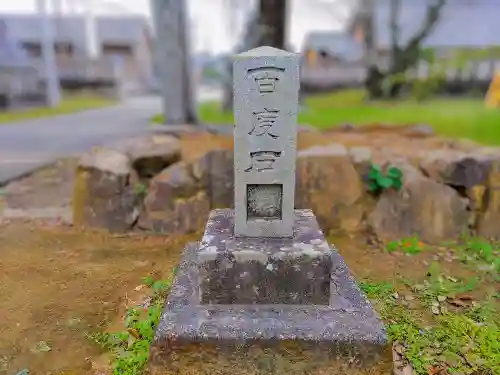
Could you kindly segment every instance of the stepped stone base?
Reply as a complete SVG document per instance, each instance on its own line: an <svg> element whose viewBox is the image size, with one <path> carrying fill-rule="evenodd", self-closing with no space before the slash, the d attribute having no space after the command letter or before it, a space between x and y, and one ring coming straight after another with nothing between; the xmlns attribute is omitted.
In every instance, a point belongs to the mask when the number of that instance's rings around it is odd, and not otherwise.
<svg viewBox="0 0 500 375"><path fill-rule="evenodd" d="M373 366L387 356L387 341L384 327L368 301L355 283L342 258L333 247L330 252L331 261L330 300L328 305L263 304L201 304L200 289L199 253L204 244L192 243L187 245L178 272L155 334L150 353L150 373L154 375L175 374L325 374L369 374Z"/></svg>
<svg viewBox="0 0 500 375"><path fill-rule="evenodd" d="M292 238L237 238L233 237L234 219L234 209L215 209L210 214L198 254L198 262L200 290L200 303L205 304L265 304L330 305L330 276L332 269L331 249L324 237L311 210L294 210L294 233Z"/></svg>

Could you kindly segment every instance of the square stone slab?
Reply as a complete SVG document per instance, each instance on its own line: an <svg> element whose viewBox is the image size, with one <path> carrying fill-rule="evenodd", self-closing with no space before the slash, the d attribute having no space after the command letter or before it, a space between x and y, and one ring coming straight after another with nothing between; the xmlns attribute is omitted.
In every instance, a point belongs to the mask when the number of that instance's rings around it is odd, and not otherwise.
<svg viewBox="0 0 500 375"><path fill-rule="evenodd" d="M211 211L198 254L198 260L200 291L200 303L208 304L307 304L328 305L330 301L330 275L332 267L331 249L324 237L311 210L294 210L294 230L292 238L276 238L234 237L234 211L229 209L218 209Z"/></svg>
<svg viewBox="0 0 500 375"><path fill-rule="evenodd" d="M198 258L199 244L193 243L187 245L174 282L155 334L150 352L150 374L178 374L187 373L186 366L198 363L202 373L214 373L211 364L222 374L241 373L242 369L258 367L254 373L272 373L295 374L288 366L296 369L299 364L313 368L331 368L332 361L341 365L368 368L387 355L387 340L384 326L370 304L353 279L342 258L335 249L331 248L332 269L330 289L330 302L328 306L279 304L267 305L258 304L248 305L200 305Z"/></svg>

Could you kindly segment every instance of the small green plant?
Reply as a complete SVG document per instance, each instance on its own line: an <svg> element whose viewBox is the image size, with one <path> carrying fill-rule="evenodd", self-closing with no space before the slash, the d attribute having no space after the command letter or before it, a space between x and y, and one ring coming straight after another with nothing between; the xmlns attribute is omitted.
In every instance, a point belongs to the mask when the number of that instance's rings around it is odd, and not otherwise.
<svg viewBox="0 0 500 375"><path fill-rule="evenodd" d="M401 251L404 253L412 255L420 253L424 248L425 246L423 242L422 243L416 235L412 237L395 241L391 241L386 244L385 249L387 252L391 253L395 251Z"/></svg>
<svg viewBox="0 0 500 375"><path fill-rule="evenodd" d="M464 237L461 245L455 246L455 249L460 251L458 253L460 258L463 263L470 265L474 268L491 274L496 279L500 281L500 247L498 243L477 237Z"/></svg>
<svg viewBox="0 0 500 375"><path fill-rule="evenodd" d="M141 182L134 184L134 194L137 196L142 196L146 195L148 187L147 188L147 184Z"/></svg>
<svg viewBox="0 0 500 375"><path fill-rule="evenodd" d="M387 298L394 292L392 284L388 283L361 282L359 285L360 289L366 294L368 298L373 299L383 299Z"/></svg>
<svg viewBox="0 0 500 375"><path fill-rule="evenodd" d="M368 190L373 193L377 194L390 189L400 190L402 186L402 180L403 174L401 170L393 166L389 166L386 171L382 170L381 166L373 163L370 165L370 169L367 176L367 180Z"/></svg>
<svg viewBox="0 0 500 375"><path fill-rule="evenodd" d="M170 285L169 280L155 280L149 276L143 279L143 284L151 288L152 294L148 307L134 307L127 310L124 321L125 329L122 331L111 333L104 333L100 332L87 335L88 338L103 348L111 352L114 358L113 365L113 375L139 375L143 374L148 360L150 345L152 341L155 328L159 321L165 297Z"/></svg>

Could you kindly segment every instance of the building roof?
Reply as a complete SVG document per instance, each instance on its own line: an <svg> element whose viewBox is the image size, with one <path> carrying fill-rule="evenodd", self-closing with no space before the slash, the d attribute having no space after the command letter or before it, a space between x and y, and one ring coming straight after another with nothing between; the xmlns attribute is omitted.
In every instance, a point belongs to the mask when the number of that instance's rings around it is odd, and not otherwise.
<svg viewBox="0 0 500 375"><path fill-rule="evenodd" d="M363 50L362 45L355 40L351 35L344 31L336 32L323 31L319 32L312 32L307 35L304 42L303 49L312 49L318 51L323 51L332 56L336 56L347 61L353 61L361 59L363 55Z"/></svg>
<svg viewBox="0 0 500 375"><path fill-rule="evenodd" d="M496 0L446 0L436 27L424 41L423 46L428 47L441 47L484 48L494 46L500 46L500 1ZM401 6L399 20L399 25L401 32L400 42L404 44L422 27L426 14L428 4L436 0L401 0ZM387 48L391 43L390 18L390 0L376 0L375 17L374 25L377 45L381 48Z"/></svg>
<svg viewBox="0 0 500 375"><path fill-rule="evenodd" d="M150 27L146 17L139 15L121 15L119 16L96 16L96 38L98 43L106 42L113 43L137 43L143 38L145 29ZM7 39L17 42L26 41L38 42L42 34L40 18L37 14L0 14L0 22L5 22L7 30ZM53 23L54 37L56 42L70 42L78 46L85 46L85 21L82 15L66 15L62 16L52 16Z"/></svg>

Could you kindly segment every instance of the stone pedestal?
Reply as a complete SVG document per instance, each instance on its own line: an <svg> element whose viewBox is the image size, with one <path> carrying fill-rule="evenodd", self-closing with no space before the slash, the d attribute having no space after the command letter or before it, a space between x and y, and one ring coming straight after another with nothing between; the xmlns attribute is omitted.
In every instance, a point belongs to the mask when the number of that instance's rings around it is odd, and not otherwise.
<svg viewBox="0 0 500 375"><path fill-rule="evenodd" d="M330 300L330 275L332 267L331 250L317 224L311 210L295 210L293 238L250 238L234 237L234 217L232 209L212 210L198 254L198 265L200 289L200 303L211 304L305 304L328 305Z"/></svg>
<svg viewBox="0 0 500 375"><path fill-rule="evenodd" d="M296 210L294 216L294 236L290 239L278 239L238 238L233 236L234 226L232 209L212 210L202 242L189 244L186 248L175 280L151 346L150 368L151 374L166 374L211 373L226 374L242 373L267 374L322 373L326 368L339 374L351 367L368 368L381 359L386 347L386 337L384 327L366 298L357 286L340 255L327 244L311 210Z"/></svg>

